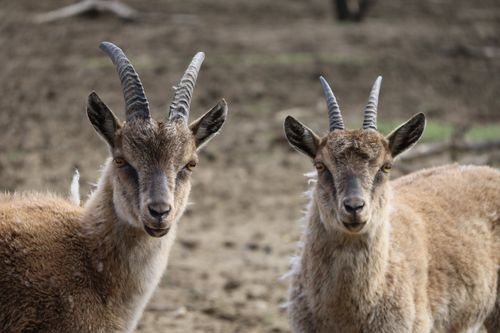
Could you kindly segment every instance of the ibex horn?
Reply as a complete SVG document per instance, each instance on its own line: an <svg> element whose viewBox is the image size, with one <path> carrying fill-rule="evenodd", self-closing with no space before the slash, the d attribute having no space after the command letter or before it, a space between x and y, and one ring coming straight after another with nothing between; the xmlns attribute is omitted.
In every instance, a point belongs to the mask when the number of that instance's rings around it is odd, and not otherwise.
<svg viewBox="0 0 500 333"><path fill-rule="evenodd" d="M127 122L136 118L150 118L149 106L142 84L138 75L122 50L111 42L102 42L99 47L109 56L116 67L121 83L125 101L126 117Z"/></svg>
<svg viewBox="0 0 500 333"><path fill-rule="evenodd" d="M369 97L368 102L365 108L364 112L363 129L372 129L377 130L377 109L379 96L382 77L378 76L373 85Z"/></svg>
<svg viewBox="0 0 500 333"><path fill-rule="evenodd" d="M174 87L175 93L170 108L168 119L173 120L181 118L186 122L188 121L189 112L192 95L196 82L198 73L205 56L204 52L198 52L193 58L190 64L186 70L178 85Z"/></svg>
<svg viewBox="0 0 500 333"><path fill-rule="evenodd" d="M324 77L320 75L320 81L326 101L327 105L329 119L329 123L330 131L337 129L344 129L344 124L342 116L340 110L339 106L330 86Z"/></svg>

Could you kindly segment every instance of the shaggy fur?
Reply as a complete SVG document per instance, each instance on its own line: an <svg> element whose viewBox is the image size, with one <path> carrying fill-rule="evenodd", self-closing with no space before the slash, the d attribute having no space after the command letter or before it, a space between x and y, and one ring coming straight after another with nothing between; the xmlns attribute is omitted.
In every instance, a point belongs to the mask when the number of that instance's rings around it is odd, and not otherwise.
<svg viewBox="0 0 500 333"><path fill-rule="evenodd" d="M107 143L112 157L106 162L97 188L83 208L73 202L48 194L5 194L0 197L0 332L132 332L167 266L168 256L175 237L178 221L186 206L190 189L190 177L197 160L197 150L219 132L227 113L227 104L223 101L189 126L184 118L160 123L150 118L136 118L122 124L94 93L89 96L88 113L90 120L97 131ZM151 209L153 204L156 209L169 208L161 215ZM73 197L76 197L76 186L72 186Z"/></svg>
<svg viewBox="0 0 500 333"><path fill-rule="evenodd" d="M292 281L287 304L292 331L306 333L397 333L500 332L500 290L498 285L500 261L500 172L488 167L464 166L453 165L421 171L390 182L388 174L394 157L415 143L423 129L423 116L420 120L416 117L386 138L374 130L335 130L322 139L291 118L285 128L292 145L312 158L318 170L317 180L307 215L307 224L301 243L299 258L291 272ZM345 213L342 203L351 186L348 179L355 179L359 194L365 201L365 205L355 217ZM352 219L361 226L351 230ZM303 141L299 138L304 132L309 132Z"/></svg>

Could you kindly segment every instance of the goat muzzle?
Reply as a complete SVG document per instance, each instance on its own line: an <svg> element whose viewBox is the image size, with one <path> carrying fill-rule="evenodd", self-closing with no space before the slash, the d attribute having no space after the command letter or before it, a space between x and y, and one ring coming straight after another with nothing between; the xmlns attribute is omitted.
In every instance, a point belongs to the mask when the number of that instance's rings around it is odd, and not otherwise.
<svg viewBox="0 0 500 333"><path fill-rule="evenodd" d="M149 226L146 224L144 224L144 228L145 230L150 236L159 238L165 236L169 231L171 227L170 224L165 227L158 228L150 226Z"/></svg>

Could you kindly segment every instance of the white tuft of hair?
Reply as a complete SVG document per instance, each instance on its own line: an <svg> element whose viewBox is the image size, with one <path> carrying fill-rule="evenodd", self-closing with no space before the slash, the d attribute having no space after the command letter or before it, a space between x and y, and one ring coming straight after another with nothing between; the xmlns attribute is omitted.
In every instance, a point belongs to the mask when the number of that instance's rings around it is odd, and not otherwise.
<svg viewBox="0 0 500 333"><path fill-rule="evenodd" d="M69 198L72 203L78 206L80 206L80 192L79 185L80 175L78 169L75 169L75 174L74 174L71 182L70 191L70 196Z"/></svg>
<svg viewBox="0 0 500 333"><path fill-rule="evenodd" d="M299 272L301 263L301 255L297 255L289 257L289 271L283 274L278 280L284 280L294 276ZM308 183L308 190L303 193L306 198L312 199L314 186L317 182L317 171L312 171L304 174L307 179ZM303 232L307 232L307 223L309 219L309 215L311 208L312 200L310 200L303 211L303 217L300 219L299 224ZM298 253L301 253L304 247L304 243L301 239L297 244L298 249ZM290 302L281 305L282 308L287 308Z"/></svg>

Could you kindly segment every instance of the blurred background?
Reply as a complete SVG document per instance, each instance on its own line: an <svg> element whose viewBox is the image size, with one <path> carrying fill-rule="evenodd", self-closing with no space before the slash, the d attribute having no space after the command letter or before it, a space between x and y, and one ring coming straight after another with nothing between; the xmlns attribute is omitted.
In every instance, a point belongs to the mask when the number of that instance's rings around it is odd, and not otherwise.
<svg viewBox="0 0 500 333"><path fill-rule="evenodd" d="M190 113L193 120L223 97L229 102L229 118L220 135L207 146L193 175L192 204L183 219L167 272L140 322L137 332L289 332L286 315L278 306L285 301L288 281L278 279L288 268L288 258L294 253L301 230L299 223L306 200L301 194L308 188L304 173L313 169L308 160L288 147L282 132L282 122L289 113L322 134L328 129L326 108L317 76L324 74L334 89L348 127L359 127L371 84L378 74L384 77L379 108L379 127L384 134L417 112L425 112L429 121L422 143L400 160L394 177L419 168L453 162L500 165L500 4L498 0L345 1L323 0L124 0L105 4L94 1L49 0L41 1L20 0L0 2L0 184L2 191L47 190L66 195L75 167L82 173L81 194L86 196L99 176L98 170L108 153L105 145L96 135L85 115L86 96L93 90L123 119L123 97L113 63L97 47L102 40L111 41L122 47L141 76L155 118L165 117L173 89L196 50L206 51L206 59L199 76Z"/></svg>

